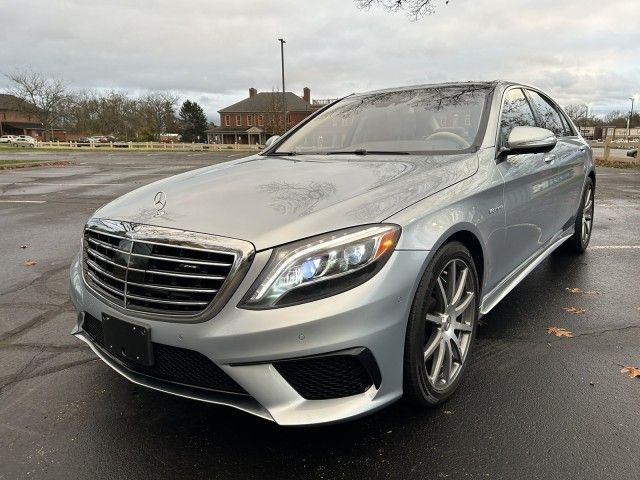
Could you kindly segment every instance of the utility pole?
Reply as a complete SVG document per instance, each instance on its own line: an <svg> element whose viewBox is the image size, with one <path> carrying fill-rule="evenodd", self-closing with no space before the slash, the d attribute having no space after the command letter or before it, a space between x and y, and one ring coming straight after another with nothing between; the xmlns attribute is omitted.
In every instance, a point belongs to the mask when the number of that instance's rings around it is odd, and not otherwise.
<svg viewBox="0 0 640 480"><path fill-rule="evenodd" d="M633 115L633 102L634 98L633 97L629 97L629 100L631 100L631 109L629 112L629 118L627 118L627 141L629 141L629 135L631 135L631 118Z"/></svg>
<svg viewBox="0 0 640 480"><path fill-rule="evenodd" d="M585 127L588 126L588 116L589 106L585 104L584 106L585 108Z"/></svg>
<svg viewBox="0 0 640 480"><path fill-rule="evenodd" d="M283 119L283 123L284 133L287 129L286 107L285 88L285 84L284 61L284 47L285 39L279 38L280 45L281 49L281 61L282 83L282 99Z"/></svg>

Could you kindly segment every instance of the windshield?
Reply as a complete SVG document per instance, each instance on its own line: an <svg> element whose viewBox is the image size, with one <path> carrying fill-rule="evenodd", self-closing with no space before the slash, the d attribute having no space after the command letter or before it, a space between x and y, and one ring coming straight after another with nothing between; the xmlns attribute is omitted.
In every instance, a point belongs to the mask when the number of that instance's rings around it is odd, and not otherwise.
<svg viewBox="0 0 640 480"><path fill-rule="evenodd" d="M487 98L494 86L487 84L424 87L405 90L367 94L348 97L329 107L292 134L272 153L277 154L387 153L458 152L469 149L475 144Z"/></svg>

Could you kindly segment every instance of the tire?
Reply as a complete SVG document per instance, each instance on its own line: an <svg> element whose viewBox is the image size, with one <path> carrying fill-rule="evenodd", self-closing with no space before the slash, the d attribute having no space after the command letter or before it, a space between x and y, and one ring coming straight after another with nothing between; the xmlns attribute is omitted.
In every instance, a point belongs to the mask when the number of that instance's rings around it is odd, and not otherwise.
<svg viewBox="0 0 640 480"><path fill-rule="evenodd" d="M585 252L588 246L592 232L594 212L594 195L595 191L592 179L588 176L582 193L580 203L576 217L574 234L565 242L566 248L570 253L581 254Z"/></svg>
<svg viewBox="0 0 640 480"><path fill-rule="evenodd" d="M403 388L405 399L420 406L434 406L447 400L455 391L459 385L468 361L476 331L479 312L479 285L477 272L474 261L468 249L461 242L453 241L444 245L434 256L422 277L412 305L405 339ZM454 276L457 293L451 294L452 289L447 279L451 276L452 266L456 272ZM461 307L464 302L468 304L459 316L455 312L455 306ZM461 288L463 277L465 282ZM454 302L448 301L453 297Z"/></svg>

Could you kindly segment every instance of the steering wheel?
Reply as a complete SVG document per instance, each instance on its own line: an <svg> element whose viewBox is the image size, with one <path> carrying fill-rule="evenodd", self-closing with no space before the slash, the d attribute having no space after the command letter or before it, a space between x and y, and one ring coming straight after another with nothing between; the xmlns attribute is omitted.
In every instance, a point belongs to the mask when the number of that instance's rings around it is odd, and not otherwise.
<svg viewBox="0 0 640 480"><path fill-rule="evenodd" d="M442 140L451 141L457 144L464 149L468 148L472 145L468 141L459 135L454 133L445 131L436 132L428 136L424 141L438 140Z"/></svg>

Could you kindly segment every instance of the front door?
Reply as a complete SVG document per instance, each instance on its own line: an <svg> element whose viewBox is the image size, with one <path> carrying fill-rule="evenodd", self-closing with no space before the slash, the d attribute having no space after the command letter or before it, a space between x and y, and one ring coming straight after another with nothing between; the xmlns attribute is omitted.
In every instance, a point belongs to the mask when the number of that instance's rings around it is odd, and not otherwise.
<svg viewBox="0 0 640 480"><path fill-rule="evenodd" d="M554 157L554 162L558 170L558 176L557 183L554 187L556 197L557 208L554 217L554 228L559 231L564 231L574 224L581 196L585 174L586 156L588 152L586 143L578 136L562 113L554 106L553 102L534 90L526 90L535 112L538 126L551 130L556 134L558 143L551 153Z"/></svg>
<svg viewBox="0 0 640 480"><path fill-rule="evenodd" d="M528 258L547 245L556 232L553 219L557 213L557 199L554 192L558 171L554 161L553 152L509 155L499 160L498 167L504 179L504 208L506 233L504 258L506 273L518 268ZM509 134L515 126L536 126L536 121L529 101L521 88L511 88L506 92L503 103L498 142L498 148L505 146Z"/></svg>

